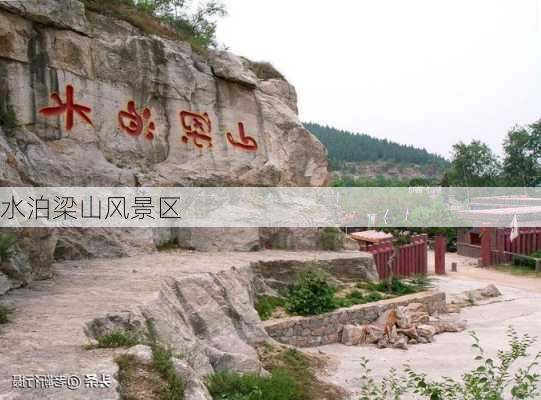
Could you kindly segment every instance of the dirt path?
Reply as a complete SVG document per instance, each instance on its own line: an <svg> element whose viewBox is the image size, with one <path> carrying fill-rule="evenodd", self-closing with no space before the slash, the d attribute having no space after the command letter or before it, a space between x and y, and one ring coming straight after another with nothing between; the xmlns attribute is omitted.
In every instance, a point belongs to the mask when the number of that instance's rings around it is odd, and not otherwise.
<svg viewBox="0 0 541 400"><path fill-rule="evenodd" d="M541 278L525 276L518 276L488 268L484 268L478 267L478 263L476 259L459 255L455 253L446 253L446 265L447 277L452 279L469 280L492 283L509 287L532 292L541 293ZM428 266L429 272L434 273L434 256L433 251L429 251L428 258ZM459 271L455 273L451 272L451 264L456 261Z"/></svg>
<svg viewBox="0 0 541 400"><path fill-rule="evenodd" d="M476 260L451 254L447 256L446 264L450 272L450 262L458 262L458 273L448 272L447 276L435 278L435 285L443 291L449 294L477 288L493 283L502 291L503 297L498 301L491 304L463 309L460 317L468 322L467 331L460 333L448 333L437 336L434 343L412 346L409 350L385 349L381 350L371 346L361 346L349 347L338 344L308 350L323 353L331 358L333 367L328 371L330 381L346 388L353 393L357 392L360 386L361 371L359 362L362 356L368 358L376 376L381 377L387 374L391 368L399 368L405 364L409 364L418 371L426 372L430 376L437 378L444 376L459 378L461 374L473 366L472 340L468 332L474 331L479 335L482 344L488 354L495 355L498 349L505 347L507 340L506 334L509 326L513 326L519 333L528 333L532 336L541 336L541 279L510 275L492 270L476 268ZM532 353L541 351L541 343L537 342Z"/></svg>
<svg viewBox="0 0 541 400"><path fill-rule="evenodd" d="M155 294L159 287L160 277L190 273L213 272L234 267L241 267L255 261L294 259L303 261L330 258L351 257L353 253L268 251L249 253L204 253L173 251L120 259L83 261L59 263L54 266L54 279L50 281L36 282L30 289L16 290L1 299L15 308L12 322L0 327L0 400L43 399L58 399L105 400L117 398L115 385L108 389L81 389L73 391L53 389L38 391L12 390L12 376L42 374L65 375L105 374L112 375L116 372L116 364L111 361L113 350L98 350L88 351L81 348L87 341L82 328L87 321L107 313L129 310L132 306L142 303Z"/></svg>

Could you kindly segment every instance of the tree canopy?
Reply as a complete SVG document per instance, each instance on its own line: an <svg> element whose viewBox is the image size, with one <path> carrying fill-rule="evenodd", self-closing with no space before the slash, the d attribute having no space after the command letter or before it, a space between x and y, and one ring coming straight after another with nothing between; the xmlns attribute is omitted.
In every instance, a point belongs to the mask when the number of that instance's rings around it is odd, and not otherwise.
<svg viewBox="0 0 541 400"><path fill-rule="evenodd" d="M365 134L358 134L347 131L339 130L328 126L324 126L314 123L304 123L304 126L314 134L326 147L329 153L331 164L334 169L338 169L342 167L344 162L381 161L391 161L399 163L409 163L421 165L432 164L442 167L447 165L448 163L443 157L430 153L424 149L420 149L413 146L400 144L384 139L377 139Z"/></svg>

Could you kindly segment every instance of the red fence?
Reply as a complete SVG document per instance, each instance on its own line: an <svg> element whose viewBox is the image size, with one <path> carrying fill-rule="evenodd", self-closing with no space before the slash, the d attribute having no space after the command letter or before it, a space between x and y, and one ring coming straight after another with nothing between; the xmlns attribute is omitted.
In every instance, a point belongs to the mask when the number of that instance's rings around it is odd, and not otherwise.
<svg viewBox="0 0 541 400"><path fill-rule="evenodd" d="M416 235L411 237L411 243L399 247L397 254L393 262L393 275L401 277L409 277L418 274L427 274L427 235ZM393 246L391 241L369 246L368 251L372 253L376 264L380 279L385 279L388 275L387 265L394 251Z"/></svg>
<svg viewBox="0 0 541 400"><path fill-rule="evenodd" d="M519 236L515 240L511 241L510 236L511 232L511 228L506 228L502 229L497 229L494 235L489 235L494 239L494 243L489 243L491 251L491 262L494 264L511 262L514 253L515 254L528 255L541 249L541 228L519 228Z"/></svg>

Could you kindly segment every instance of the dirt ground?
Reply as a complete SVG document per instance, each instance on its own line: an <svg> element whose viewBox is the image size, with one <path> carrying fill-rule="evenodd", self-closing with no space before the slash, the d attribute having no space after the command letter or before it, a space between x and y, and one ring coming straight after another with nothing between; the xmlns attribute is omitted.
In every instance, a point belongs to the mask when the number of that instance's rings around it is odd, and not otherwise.
<svg viewBox="0 0 541 400"><path fill-rule="evenodd" d="M483 287L491 283L495 284L503 294L501 298L490 304L463 309L460 318L468 321L467 330L461 333L447 333L437 336L434 343L412 346L407 351L394 349L378 349L372 346L360 346L350 347L338 344L309 349L308 351L322 353L330 357L331 361L330 366L326 372L328 380L346 388L353 394L359 389L361 372L360 362L361 356L370 359L370 365L377 377L385 376L391 368L401 368L404 364L408 364L418 371L423 372L434 378L445 376L459 378L462 373L472 368L472 361L475 355L471 347L472 341L469 332L476 331L487 354L494 356L498 349L505 347L507 340L506 336L508 327L513 326L518 332L541 337L541 279L511 275L486 269L476 268L477 260L448 253L446 259L447 271L450 271L450 262L458 262L458 273L448 272L446 276L435 278L435 286L449 294L461 292L465 290ZM533 347L532 354L541 351L541 343L537 342Z"/></svg>

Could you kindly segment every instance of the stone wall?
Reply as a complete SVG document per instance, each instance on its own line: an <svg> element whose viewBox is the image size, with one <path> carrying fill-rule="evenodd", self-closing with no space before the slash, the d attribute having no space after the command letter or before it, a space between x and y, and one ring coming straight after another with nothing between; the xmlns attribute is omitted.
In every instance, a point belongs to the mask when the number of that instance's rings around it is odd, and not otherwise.
<svg viewBox="0 0 541 400"><path fill-rule="evenodd" d="M421 303L426 305L430 314L437 312L446 312L446 298L445 293L438 291L427 291L427 292L409 295L387 300L345 308L321 315L308 317L295 317L265 321L263 325L269 336L281 343L302 347L310 347L341 342L342 329L344 325L367 324L371 323L387 310L412 303Z"/></svg>

